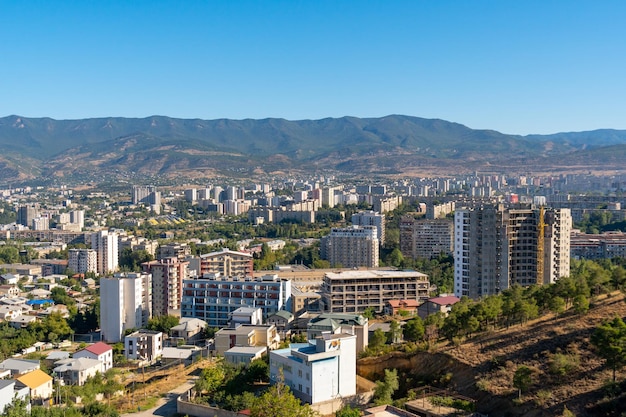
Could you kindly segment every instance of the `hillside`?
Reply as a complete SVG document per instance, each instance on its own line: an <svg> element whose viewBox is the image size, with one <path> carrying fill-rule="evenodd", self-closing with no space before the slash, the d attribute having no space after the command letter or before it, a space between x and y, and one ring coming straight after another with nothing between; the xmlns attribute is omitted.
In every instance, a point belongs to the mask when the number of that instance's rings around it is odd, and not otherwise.
<svg viewBox="0 0 626 417"><path fill-rule="evenodd" d="M217 172L232 171L244 176L263 172L329 169L356 174L407 175L422 173L447 174L486 170L507 171L552 170L558 172L566 170L623 169L621 162L626 155L626 132L613 130L526 136L509 135L490 130L475 130L460 124L441 120L395 115L378 118L347 117L292 121L282 119L244 120L218 120L178 119L160 116L135 119L115 117L74 120L60 120L14 116L0 118L0 181L42 177L86 178L103 175L138 175L214 176Z"/></svg>
<svg viewBox="0 0 626 417"><path fill-rule="evenodd" d="M561 414L565 406L577 416L610 416L615 409L620 410L619 404L626 404L626 394L623 389L615 398L608 398L605 388L606 382L611 380L611 372L594 352L589 342L589 337L602 320L616 316L626 317L626 304L623 295L616 293L611 297L598 300L586 316L579 317L567 313L558 318L549 315L523 326L515 326L476 337L456 347L450 346L441 348L435 353L422 352L415 354L396 353L385 357L361 359L358 364L358 374L376 380L386 368L399 368L406 384L413 384L417 381L431 381L450 377L449 387L465 396L477 399L477 410L490 415L527 416L552 416ZM513 374L519 365L525 365L533 369L532 386L523 396L523 403L516 405L517 391L512 384ZM566 353L577 357L579 365L565 375L559 375L550 371L550 363L555 353ZM622 370L618 375L618 381L626 379L626 371Z"/></svg>

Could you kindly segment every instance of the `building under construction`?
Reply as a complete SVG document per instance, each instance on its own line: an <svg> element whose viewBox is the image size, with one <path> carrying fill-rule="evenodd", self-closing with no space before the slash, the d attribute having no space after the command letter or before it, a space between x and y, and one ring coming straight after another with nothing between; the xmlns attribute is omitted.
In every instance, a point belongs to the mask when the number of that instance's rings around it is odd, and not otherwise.
<svg viewBox="0 0 626 417"><path fill-rule="evenodd" d="M455 212L455 222L454 229L455 243L454 256L455 262L454 289L455 295L476 298L498 293L516 284L523 286L552 283L561 277L569 275L570 255L570 235L572 224L570 209L554 209L524 205L506 208L502 205L492 205L470 209L460 209Z"/></svg>

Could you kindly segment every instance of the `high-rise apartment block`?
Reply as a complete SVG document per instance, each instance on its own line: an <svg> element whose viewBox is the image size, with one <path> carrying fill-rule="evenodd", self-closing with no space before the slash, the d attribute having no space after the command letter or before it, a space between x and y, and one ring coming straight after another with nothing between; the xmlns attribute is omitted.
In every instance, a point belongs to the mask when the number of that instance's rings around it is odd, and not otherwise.
<svg viewBox="0 0 626 417"><path fill-rule="evenodd" d="M118 268L118 237L117 233L105 230L91 234L91 248L97 252L98 262L97 273L102 275L116 271Z"/></svg>
<svg viewBox="0 0 626 417"><path fill-rule="evenodd" d="M321 255L322 259L328 260L332 266L340 266L345 268L368 267L378 267L379 263L379 241L377 237L377 226L353 226L346 228L332 228L330 235L326 236L321 239Z"/></svg>
<svg viewBox="0 0 626 417"><path fill-rule="evenodd" d="M569 275L570 253L570 237L572 221L569 209L547 209L530 206L521 206L513 208L504 208L501 204L470 209L463 209L455 211L454 287L455 295L476 298L498 293L516 284L524 286L553 283L561 277Z"/></svg>
<svg viewBox="0 0 626 417"><path fill-rule="evenodd" d="M400 249L404 257L412 259L424 258L429 259L435 258L441 254L451 255L453 250L454 240L454 222L448 219L428 220L423 219L419 220L409 216L405 216L400 221Z"/></svg>
<svg viewBox="0 0 626 417"><path fill-rule="evenodd" d="M175 257L147 262L142 264L143 273L148 273L152 275L152 311L154 316L171 315L175 315L180 316L183 280L189 278L188 262L181 261Z"/></svg>
<svg viewBox="0 0 626 417"><path fill-rule="evenodd" d="M17 216L16 223L28 227L32 227L33 220L38 217L38 207L35 205L23 205L18 208L17 212Z"/></svg>
<svg viewBox="0 0 626 417"><path fill-rule="evenodd" d="M98 259L96 250L90 249L69 249L69 253L68 268L72 271L83 274L88 272L97 273Z"/></svg>
<svg viewBox="0 0 626 417"><path fill-rule="evenodd" d="M379 240L379 244L383 244L385 240L385 215L377 212L371 211L365 211L353 214L351 218L352 224L358 226L377 226L377 239Z"/></svg>
<svg viewBox="0 0 626 417"><path fill-rule="evenodd" d="M104 277L100 279L100 306L101 311L100 316L102 337L104 341L115 343L122 341L125 330L135 328L143 328L151 317L152 307L152 279L150 274L130 273L118 273L111 277Z"/></svg>

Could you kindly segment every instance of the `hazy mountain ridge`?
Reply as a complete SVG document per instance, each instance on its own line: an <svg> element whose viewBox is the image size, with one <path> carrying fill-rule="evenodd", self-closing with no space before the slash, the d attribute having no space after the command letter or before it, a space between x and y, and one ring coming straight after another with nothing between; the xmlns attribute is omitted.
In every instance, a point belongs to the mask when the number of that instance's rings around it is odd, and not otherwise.
<svg viewBox="0 0 626 417"><path fill-rule="evenodd" d="M563 154L580 164L602 164L604 159L617 163L626 153L626 131L606 129L594 131L522 136L505 134L492 130L474 130L460 124L437 119L426 119L410 116L392 115L379 118L364 118L348 117L293 121L278 118L233 120L180 119L158 116L137 119L116 117L73 120L11 116L0 118L0 144L4 152L0 177L6 179L49 175L71 175L72 171L119 170L165 175L178 171L191 171L234 169L274 171L294 169L331 168L354 172L403 173L409 167L454 167L468 169L487 166L509 166L521 163L542 164L563 164ZM33 169L34 161L40 161L41 169ZM603 152L602 146L611 146L611 151Z"/></svg>

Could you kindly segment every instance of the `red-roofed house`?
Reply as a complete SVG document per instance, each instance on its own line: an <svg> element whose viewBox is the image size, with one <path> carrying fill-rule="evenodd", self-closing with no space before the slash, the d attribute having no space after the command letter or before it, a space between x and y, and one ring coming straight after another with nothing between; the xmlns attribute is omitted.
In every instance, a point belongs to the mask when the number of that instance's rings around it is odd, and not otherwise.
<svg viewBox="0 0 626 417"><path fill-rule="evenodd" d="M113 351L111 346L103 342L98 342L74 353L72 358L85 358L96 359L102 362L102 373L104 373L109 369L113 367Z"/></svg>
<svg viewBox="0 0 626 417"><path fill-rule="evenodd" d="M450 295L451 296L443 296L431 298L422 304L418 309L418 313L421 318L424 318L429 315L435 313L440 312L447 316L451 309L454 304L460 301L458 297Z"/></svg>
<svg viewBox="0 0 626 417"><path fill-rule="evenodd" d="M402 311L406 311L407 313L402 315L413 316L417 314L417 310L420 303L418 300L409 300L389 300L386 304L384 310L385 314L394 316L399 314L401 310Z"/></svg>

